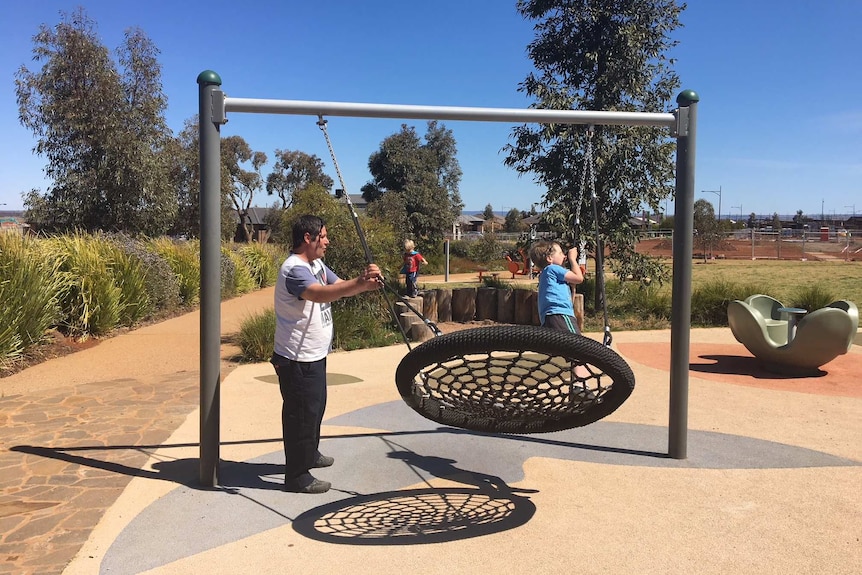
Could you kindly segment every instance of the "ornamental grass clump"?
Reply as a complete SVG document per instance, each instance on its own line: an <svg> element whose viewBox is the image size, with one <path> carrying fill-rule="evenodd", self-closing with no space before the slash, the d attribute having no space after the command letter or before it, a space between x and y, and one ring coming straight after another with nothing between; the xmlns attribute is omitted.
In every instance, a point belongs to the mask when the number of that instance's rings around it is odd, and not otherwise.
<svg viewBox="0 0 862 575"><path fill-rule="evenodd" d="M167 261L177 279L181 301L183 305L190 306L199 303L201 275L199 256L199 243L195 241L186 241L176 242L167 237L162 237L148 241L148 247Z"/></svg>
<svg viewBox="0 0 862 575"><path fill-rule="evenodd" d="M287 257L278 247L270 244L263 244L253 243L240 247L238 251L244 260L252 278L258 288L267 287L274 284L276 279L281 262Z"/></svg>
<svg viewBox="0 0 862 575"><path fill-rule="evenodd" d="M43 258L54 263L59 284L58 297L63 314L60 324L61 329L71 336L84 339L92 335L102 335L114 329L120 322L122 303L122 290L116 283L108 261L104 256L104 250L93 237L77 233L47 238L39 243Z"/></svg>
<svg viewBox="0 0 862 575"><path fill-rule="evenodd" d="M233 264L233 294L242 294L251 292L257 289L257 283L252 276L245 258L235 251L225 246L222 246L222 257L228 257Z"/></svg>
<svg viewBox="0 0 862 575"><path fill-rule="evenodd" d="M272 356L274 348L274 339L276 324L276 317L273 309L268 309L262 312L246 318L241 324L237 340L237 344L240 348L243 359L252 362L268 361Z"/></svg>
<svg viewBox="0 0 862 575"><path fill-rule="evenodd" d="M11 233L0 233L0 319L0 367L5 367L21 356L28 347L41 343L46 337L47 332L60 318L58 275L51 262L45 260L35 246L36 240Z"/></svg>

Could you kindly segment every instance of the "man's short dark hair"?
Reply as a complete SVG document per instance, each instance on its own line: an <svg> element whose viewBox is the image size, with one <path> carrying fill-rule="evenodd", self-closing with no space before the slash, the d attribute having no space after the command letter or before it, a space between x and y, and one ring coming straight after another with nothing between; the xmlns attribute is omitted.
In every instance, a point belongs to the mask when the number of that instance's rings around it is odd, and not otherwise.
<svg viewBox="0 0 862 575"><path fill-rule="evenodd" d="M314 215L303 215L293 224L292 231L292 249L296 249L303 245L305 233L309 234L312 240L316 239L325 225L324 221L321 217Z"/></svg>

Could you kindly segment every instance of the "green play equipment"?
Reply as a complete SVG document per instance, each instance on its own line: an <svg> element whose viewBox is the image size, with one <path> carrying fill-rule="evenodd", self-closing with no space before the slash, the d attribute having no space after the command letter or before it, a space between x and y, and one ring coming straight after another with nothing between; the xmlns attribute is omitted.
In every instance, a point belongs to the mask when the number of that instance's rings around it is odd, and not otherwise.
<svg viewBox="0 0 862 575"><path fill-rule="evenodd" d="M729 324L734 337L759 360L767 370L784 374L800 374L817 372L819 368L837 357L848 352L856 336L859 320L857 306L852 302L845 300L836 301L823 308L808 313L803 309L786 307L779 301L767 295L755 294L743 301L737 300L730 303L727 311Z"/></svg>

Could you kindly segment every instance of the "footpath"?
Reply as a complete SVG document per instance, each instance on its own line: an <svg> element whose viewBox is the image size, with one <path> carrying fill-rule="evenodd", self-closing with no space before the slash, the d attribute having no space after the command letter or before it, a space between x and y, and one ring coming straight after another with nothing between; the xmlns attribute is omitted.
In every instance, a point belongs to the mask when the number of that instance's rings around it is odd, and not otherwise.
<svg viewBox="0 0 862 575"><path fill-rule="evenodd" d="M96 524L157 448L199 405L200 314L196 311L104 340L92 347L27 368L0 381L0 574L60 574L89 536ZM236 333L244 319L272 306L274 288L267 288L221 303L222 337ZM222 345L222 379L234 368L238 349L228 344Z"/></svg>

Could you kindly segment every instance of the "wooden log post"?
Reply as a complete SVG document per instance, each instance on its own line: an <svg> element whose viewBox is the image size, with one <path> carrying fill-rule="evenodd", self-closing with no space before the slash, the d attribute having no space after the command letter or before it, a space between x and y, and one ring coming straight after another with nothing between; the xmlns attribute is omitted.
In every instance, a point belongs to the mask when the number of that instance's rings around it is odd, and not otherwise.
<svg viewBox="0 0 862 575"><path fill-rule="evenodd" d="M510 288L502 288L497 290L497 322L501 323L510 324L514 322L514 313L515 307L514 290Z"/></svg>
<svg viewBox="0 0 862 575"><path fill-rule="evenodd" d="M421 342L426 341L434 337L434 334L428 325L420 318L416 318L417 321L414 322L407 333L410 340L416 342Z"/></svg>
<svg viewBox="0 0 862 575"><path fill-rule="evenodd" d="M486 320L497 321L497 289L492 287L478 289L476 300L476 320Z"/></svg>
<svg viewBox="0 0 862 575"><path fill-rule="evenodd" d="M573 305L578 327L580 332L583 333L584 331L584 295L573 292L572 297Z"/></svg>
<svg viewBox="0 0 862 575"><path fill-rule="evenodd" d="M532 325L532 306L535 305L531 297L532 291L524 289L514 289L514 323L518 325Z"/></svg>
<svg viewBox="0 0 862 575"><path fill-rule="evenodd" d="M423 306L423 313L427 319L433 322L438 321L437 298L437 290L429 290L422 293Z"/></svg>
<svg viewBox="0 0 862 575"><path fill-rule="evenodd" d="M469 322L474 319L476 311L476 288L457 288L452 290L452 320L458 322Z"/></svg>
<svg viewBox="0 0 862 575"><path fill-rule="evenodd" d="M452 290L445 288L439 288L435 290L436 294L437 310L437 317L439 322L448 322L452 321Z"/></svg>
<svg viewBox="0 0 862 575"><path fill-rule="evenodd" d="M530 300L531 316L531 325L537 326L541 325L538 310L538 293L532 290L529 300Z"/></svg>

